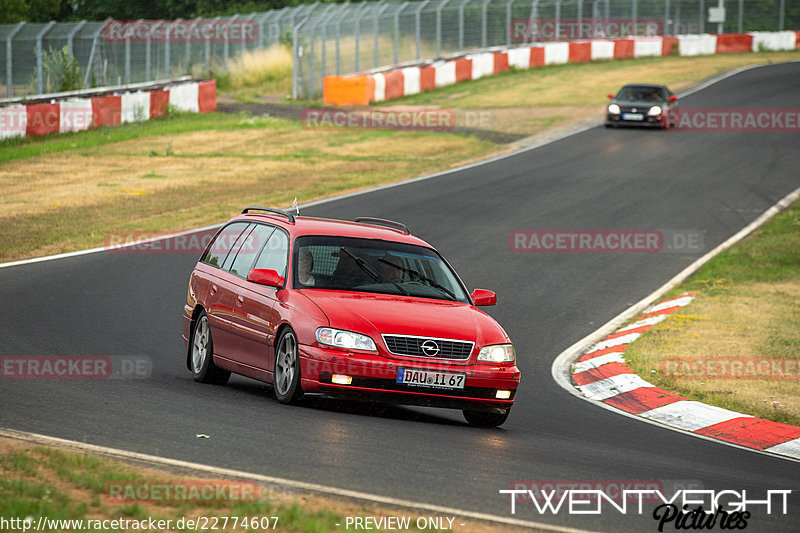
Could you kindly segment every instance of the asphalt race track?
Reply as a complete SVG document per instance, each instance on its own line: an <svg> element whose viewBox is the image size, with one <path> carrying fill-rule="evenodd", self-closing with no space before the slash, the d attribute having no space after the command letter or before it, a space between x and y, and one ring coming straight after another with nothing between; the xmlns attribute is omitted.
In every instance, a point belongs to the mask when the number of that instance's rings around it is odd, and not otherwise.
<svg viewBox="0 0 800 533"><path fill-rule="evenodd" d="M136 380L0 380L0 426L107 446L511 518L509 500L497 492L517 480L652 480L669 485L676 481L711 490L746 490L751 499L764 499L767 490L800 489L800 464L688 436L597 408L563 391L550 377L550 364L560 352L648 294L697 258L743 227L800 184L800 139L796 133L656 131L597 128L485 165L319 205L301 213L347 219L370 215L403 221L446 256L469 286L496 290L500 304L487 310L503 325L515 343L523 380L510 420L496 431L469 428L458 411L397 407L382 409L359 403L314 398L297 407L279 405L266 385L239 377L222 387L194 383L186 368L180 318L189 275L199 254L125 254L97 253L0 269L0 355L146 355L153 360L152 376ZM655 253L511 253L508 234L518 229L658 229L703 235L701 247ZM800 62L748 70L680 100L683 108L800 108ZM538 514L530 504L518 504L515 518L606 531L658 531L652 516L605 509L601 515ZM789 513L754 511L746 531L797 531L800 526L800 503L796 492L789 499Z"/></svg>

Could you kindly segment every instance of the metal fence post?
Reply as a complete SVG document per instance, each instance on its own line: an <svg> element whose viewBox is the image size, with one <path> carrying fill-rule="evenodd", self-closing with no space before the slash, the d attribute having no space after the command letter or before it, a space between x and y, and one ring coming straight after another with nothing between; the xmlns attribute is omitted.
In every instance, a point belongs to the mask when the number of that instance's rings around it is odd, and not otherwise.
<svg viewBox="0 0 800 533"><path fill-rule="evenodd" d="M669 27L670 4L669 0L665 0L664 9L664 34L669 35L673 33L668 29Z"/></svg>
<svg viewBox="0 0 800 533"><path fill-rule="evenodd" d="M399 64L399 17L401 12L409 5L409 1L405 1L394 13L394 64Z"/></svg>
<svg viewBox="0 0 800 533"><path fill-rule="evenodd" d="M7 90L7 98L13 98L13 64L12 41L14 36L25 26L26 22L20 22L11 30L6 39L6 68Z"/></svg>
<svg viewBox="0 0 800 533"><path fill-rule="evenodd" d="M743 0L739 0L738 5L738 33L743 33Z"/></svg>
<svg viewBox="0 0 800 533"><path fill-rule="evenodd" d="M560 26L561 14L560 16L561 10L561 0L556 0L555 7L555 41L560 41Z"/></svg>
<svg viewBox="0 0 800 533"><path fill-rule="evenodd" d="M43 77L42 73L43 65L42 56L43 52L42 47L42 40L45 34L55 25L55 21L50 21L36 36L37 74L38 91L40 95L43 93Z"/></svg>
<svg viewBox="0 0 800 533"><path fill-rule="evenodd" d="M583 40L583 0L577 0L577 23L579 30L578 38Z"/></svg>
<svg viewBox="0 0 800 533"><path fill-rule="evenodd" d="M506 45L509 46L511 45L511 11L514 0L507 0L506 7Z"/></svg>
<svg viewBox="0 0 800 533"><path fill-rule="evenodd" d="M705 0L699 0L699 33L701 34L705 33L705 15L704 17L705 9ZM738 31L741 33L741 30Z"/></svg>
<svg viewBox="0 0 800 533"><path fill-rule="evenodd" d="M82 19L77 25L67 36L67 44L70 55L74 57L74 37L86 23L86 21Z"/></svg>
<svg viewBox="0 0 800 533"><path fill-rule="evenodd" d="M441 0L439 4L436 9L436 55L438 58L441 54L441 12L445 6L449 3L450 0Z"/></svg>
<svg viewBox="0 0 800 533"><path fill-rule="evenodd" d="M464 50L464 11L465 5L472 0L463 0L463 2L459 5L458 10L459 37L459 50Z"/></svg>
<svg viewBox="0 0 800 533"><path fill-rule="evenodd" d="M636 0L632 0L632 7L631 5L632 12L631 16L632 22L632 27L635 32L636 30L636 26L638 15L638 1Z"/></svg>
<svg viewBox="0 0 800 533"><path fill-rule="evenodd" d="M431 1L429 0L425 0L420 3L415 15L416 31L415 30L416 44L416 60L419 60L421 55L421 23L420 18L422 9Z"/></svg>
<svg viewBox="0 0 800 533"><path fill-rule="evenodd" d="M484 0L482 7L482 38L481 43L482 41L481 47L486 49L487 45L487 7L491 0Z"/></svg>
<svg viewBox="0 0 800 533"><path fill-rule="evenodd" d="M785 14L785 0L780 0L779 15L779 28L778 26L779 31L783 31L784 30Z"/></svg>
<svg viewBox="0 0 800 533"><path fill-rule="evenodd" d="M112 18L108 18L104 21L104 25L99 27L96 31L93 37L92 46L87 66L86 73L84 79L84 87L89 87L89 80L91 73L93 65L93 61L97 45L100 35L103 31L104 27Z"/></svg>
<svg viewBox="0 0 800 533"><path fill-rule="evenodd" d="M130 84L130 59L131 49L130 36L130 32L126 32L125 43L125 53L124 57L125 63L124 68L125 84L128 85Z"/></svg>
<svg viewBox="0 0 800 533"><path fill-rule="evenodd" d="M530 19L527 26L526 33L528 33L526 42L533 42L534 39L533 30L534 27L538 27L538 7L540 0L533 0L531 11ZM537 26L534 26L535 23ZM594 0L597 2L598 0Z"/></svg>
<svg viewBox="0 0 800 533"><path fill-rule="evenodd" d="M379 0L378 4L374 8L375 13L374 20L374 28L375 32L374 39L374 68L377 68L379 65L379 18L381 15L389 5L384 3L383 0Z"/></svg>

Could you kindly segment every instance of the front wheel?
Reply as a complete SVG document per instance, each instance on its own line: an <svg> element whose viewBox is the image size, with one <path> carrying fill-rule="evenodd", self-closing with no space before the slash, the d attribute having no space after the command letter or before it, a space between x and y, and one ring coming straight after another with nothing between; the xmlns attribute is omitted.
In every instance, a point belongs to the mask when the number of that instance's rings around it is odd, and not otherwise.
<svg viewBox="0 0 800 533"><path fill-rule="evenodd" d="M295 333L290 329L285 329L278 340L276 350L273 385L276 397L281 403L288 404L299 400L303 394L300 384L300 367L298 345Z"/></svg>
<svg viewBox="0 0 800 533"><path fill-rule="evenodd" d="M477 427L497 427L503 424L507 419L510 412L510 408L503 413L463 410L463 415L469 425Z"/></svg>
<svg viewBox="0 0 800 533"><path fill-rule="evenodd" d="M191 352L191 369L194 380L201 383L224 384L229 380L231 372L220 368L215 365L213 361L213 341L207 315L203 310L198 318L195 324L192 337Z"/></svg>

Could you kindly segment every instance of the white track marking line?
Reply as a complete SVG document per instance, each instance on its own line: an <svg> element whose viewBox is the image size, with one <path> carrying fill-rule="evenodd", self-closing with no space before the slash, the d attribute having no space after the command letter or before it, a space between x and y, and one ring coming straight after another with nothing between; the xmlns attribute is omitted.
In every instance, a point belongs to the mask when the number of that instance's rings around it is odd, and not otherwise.
<svg viewBox="0 0 800 533"><path fill-rule="evenodd" d="M618 395L627 392L641 388L654 387L649 383L636 374L630 373L619 374L599 381L576 387L588 398L594 400L601 401Z"/></svg>
<svg viewBox="0 0 800 533"><path fill-rule="evenodd" d="M800 459L800 437L765 449L765 451L791 456Z"/></svg>
<svg viewBox="0 0 800 533"><path fill-rule="evenodd" d="M646 318L633 323L623 328L619 329L616 333L620 333L631 330L646 326L652 326L657 324L666 319L668 315L657 315L657 316Z"/></svg>
<svg viewBox="0 0 800 533"><path fill-rule="evenodd" d="M693 296L688 296L680 298L666 301L658 304L644 311L644 313L649 313L656 312L676 307L682 307L688 304L693 300Z"/></svg>
<svg viewBox="0 0 800 533"><path fill-rule="evenodd" d="M585 530L518 519L417 502L317 484L290 480L276 477L257 474L150 455L37 434L4 428L0 428L0 436L31 442L57 446L108 457L147 463L155 465L192 470L199 473L253 481L266 484L283 486L292 489L319 493L354 499L362 500L411 509L417 509L478 520L563 533L590 533Z"/></svg>
<svg viewBox="0 0 800 533"><path fill-rule="evenodd" d="M573 364L573 374L584 372L611 363L625 363L624 357L622 352L613 352L582 361L577 362Z"/></svg>
<svg viewBox="0 0 800 533"><path fill-rule="evenodd" d="M746 417L753 418L751 416L695 401L683 400L640 413L640 416L656 421L690 431L695 431L712 425L731 420L735 418Z"/></svg>

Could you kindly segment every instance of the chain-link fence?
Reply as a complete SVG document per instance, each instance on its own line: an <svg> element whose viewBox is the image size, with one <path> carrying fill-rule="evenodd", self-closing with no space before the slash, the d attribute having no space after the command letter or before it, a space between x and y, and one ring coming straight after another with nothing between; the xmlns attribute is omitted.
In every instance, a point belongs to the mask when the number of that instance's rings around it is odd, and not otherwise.
<svg viewBox="0 0 800 533"><path fill-rule="evenodd" d="M468 50L526 42L637 35L766 31L800 28L800 0L581 0L382 0L357 3L315 3L265 12L210 19L120 21L0 25L0 97L24 97L68 90L162 80L185 75L211 75L225 71L229 60L246 51L281 44L292 46L294 59L293 97L308 98L321 94L323 75L346 74L417 60L435 58ZM709 22L710 8L725 7L724 23Z"/></svg>
<svg viewBox="0 0 800 533"><path fill-rule="evenodd" d="M314 8L293 27L294 61L293 97L308 98L322 93L322 76L332 74L339 75L452 54L472 49L511 45L516 43L641 35L660 35L745 32L758 30L771 31L800 28L800 0L650 0L423 0L417 1L384 0L353 4L331 4ZM717 10L720 6L725 10L724 23L709 22L710 8Z"/></svg>

